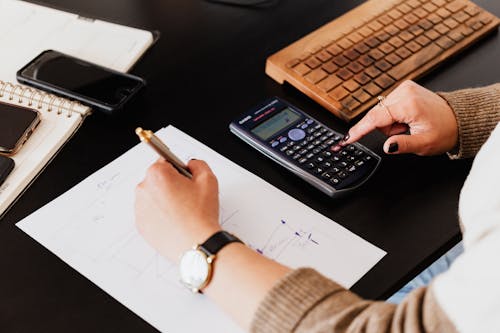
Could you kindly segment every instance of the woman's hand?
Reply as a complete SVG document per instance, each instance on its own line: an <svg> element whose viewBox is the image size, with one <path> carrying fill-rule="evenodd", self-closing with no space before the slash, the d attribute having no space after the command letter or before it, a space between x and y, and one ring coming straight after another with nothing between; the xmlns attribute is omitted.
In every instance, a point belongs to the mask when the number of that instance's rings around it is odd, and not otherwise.
<svg viewBox="0 0 500 333"><path fill-rule="evenodd" d="M169 163L163 160L159 160L148 169L145 180L137 186L135 211L136 215L136 224L139 231L149 244L153 246L161 255L176 262L182 253L190 248L195 244L203 242L214 233L220 230L219 219L219 209L218 184L215 176L205 162L196 160L189 161L188 167L193 175L191 180L181 174Z"/></svg>
<svg viewBox="0 0 500 333"><path fill-rule="evenodd" d="M454 113L446 101L438 95L411 81L405 81L383 100L385 107L378 105L374 107L354 126L350 129L346 141L340 142L341 146L357 141L362 137L377 128L388 136L383 148L386 153L414 153L418 155L436 155L452 150L458 142L458 126Z"/></svg>

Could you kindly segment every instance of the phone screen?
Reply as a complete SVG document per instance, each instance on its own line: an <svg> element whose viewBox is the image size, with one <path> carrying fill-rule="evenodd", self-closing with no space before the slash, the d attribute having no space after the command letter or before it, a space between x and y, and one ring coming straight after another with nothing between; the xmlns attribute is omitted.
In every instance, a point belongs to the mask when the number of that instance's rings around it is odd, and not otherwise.
<svg viewBox="0 0 500 333"><path fill-rule="evenodd" d="M127 75L112 71L102 67L53 51L47 51L21 72L22 76L28 77L38 82L47 84L94 100L111 106L119 104L126 99L134 92L144 84L135 78Z"/></svg>
<svg viewBox="0 0 500 333"><path fill-rule="evenodd" d="M30 129L34 128L34 124L38 123L38 114L36 111L26 108L0 103L0 152L10 153L16 149L19 143L25 136Z"/></svg>

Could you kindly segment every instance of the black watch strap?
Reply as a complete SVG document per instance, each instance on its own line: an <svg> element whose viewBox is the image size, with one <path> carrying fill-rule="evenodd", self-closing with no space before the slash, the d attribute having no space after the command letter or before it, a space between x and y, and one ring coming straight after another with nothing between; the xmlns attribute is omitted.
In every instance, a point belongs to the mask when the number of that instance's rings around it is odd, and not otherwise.
<svg viewBox="0 0 500 333"><path fill-rule="evenodd" d="M234 242L238 242L243 243L242 241L235 236L225 231L219 231L206 240L203 244L200 245L200 249L208 255L214 255L218 253L223 247L229 244Z"/></svg>

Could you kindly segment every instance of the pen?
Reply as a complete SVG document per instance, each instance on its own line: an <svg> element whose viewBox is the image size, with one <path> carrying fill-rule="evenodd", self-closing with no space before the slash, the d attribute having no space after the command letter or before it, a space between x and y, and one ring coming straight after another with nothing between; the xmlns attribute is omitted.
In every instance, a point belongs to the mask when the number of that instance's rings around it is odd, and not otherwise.
<svg viewBox="0 0 500 333"><path fill-rule="evenodd" d="M135 132L139 137L142 142L146 142L148 144L162 157L168 162L172 164L181 174L191 179L192 175L189 170L187 166L176 156L171 152L167 145L164 144L152 131L148 130L143 130L142 128L138 127Z"/></svg>

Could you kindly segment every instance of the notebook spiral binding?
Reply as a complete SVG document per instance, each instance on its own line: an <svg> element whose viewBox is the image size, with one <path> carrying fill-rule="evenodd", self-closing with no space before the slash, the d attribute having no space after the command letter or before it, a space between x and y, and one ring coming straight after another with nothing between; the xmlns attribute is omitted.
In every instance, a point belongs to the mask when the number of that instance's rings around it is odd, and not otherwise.
<svg viewBox="0 0 500 333"><path fill-rule="evenodd" d="M17 98L17 104L24 104L24 101L27 100L27 106L41 109L45 106L47 106L47 112L51 112L55 110L58 115L60 115L65 111L67 111L66 117L71 117L74 113L78 113L75 108L83 106L83 105L75 101L71 101L61 97L51 94L49 94L37 89L14 84L0 80L0 98L4 98L4 95L8 95L8 100L12 101Z"/></svg>

